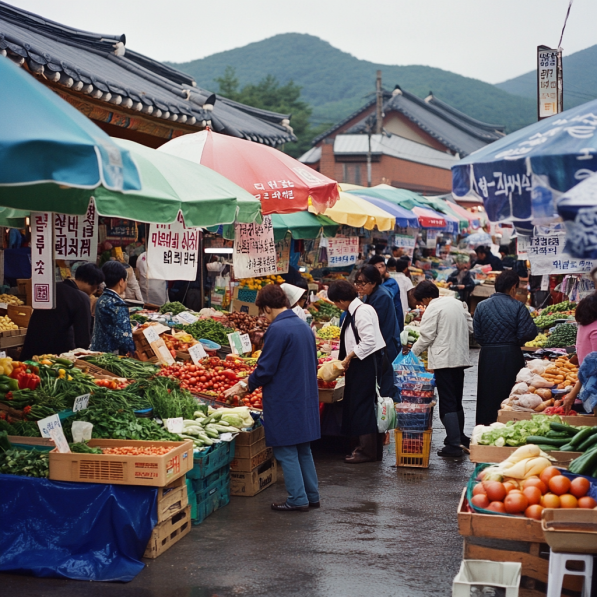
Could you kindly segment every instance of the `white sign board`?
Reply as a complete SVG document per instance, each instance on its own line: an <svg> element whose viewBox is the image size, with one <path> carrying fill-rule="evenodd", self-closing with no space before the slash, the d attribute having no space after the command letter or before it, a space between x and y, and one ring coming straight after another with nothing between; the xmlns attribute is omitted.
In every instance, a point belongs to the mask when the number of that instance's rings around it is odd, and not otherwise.
<svg viewBox="0 0 597 597"><path fill-rule="evenodd" d="M194 364L196 365L203 359L207 357L207 354L201 343L198 343L194 345L189 347L188 351Z"/></svg>
<svg viewBox="0 0 597 597"><path fill-rule="evenodd" d="M53 237L52 214L44 212L31 212L31 254L32 276L32 308L37 309L53 309L55 305L55 282L53 256Z"/></svg>
<svg viewBox="0 0 597 597"><path fill-rule="evenodd" d="M537 50L538 86L538 111L540 119L552 116L560 111L558 107L558 50L546 48Z"/></svg>
<svg viewBox="0 0 597 597"><path fill-rule="evenodd" d="M416 245L416 240L415 236L399 235L395 235L394 238L393 245L401 249L403 253L407 255L412 259Z"/></svg>
<svg viewBox="0 0 597 597"><path fill-rule="evenodd" d="M165 420L168 431L172 433L179 434L183 433L183 426L184 426L182 417L175 418L169 418Z"/></svg>
<svg viewBox="0 0 597 597"><path fill-rule="evenodd" d="M575 258L564 251L566 236L563 234L552 234L554 235L534 236L529 239L529 245L527 248L527 255L531 265L531 275L557 274L566 274L589 273L597 264L597 260Z"/></svg>
<svg viewBox="0 0 597 597"><path fill-rule="evenodd" d="M530 243L530 237L518 235L516 239L517 251L517 256L523 259L527 259L527 249Z"/></svg>
<svg viewBox="0 0 597 597"><path fill-rule="evenodd" d="M233 260L234 276L238 279L271 275L277 273L276 248L274 238L272 221L270 216L263 216L263 224L235 224L235 234Z"/></svg>
<svg viewBox="0 0 597 597"><path fill-rule="evenodd" d="M62 426L58 415L56 414L40 420L37 423L41 433L42 437L47 439L51 438L50 432L55 428L61 428Z"/></svg>
<svg viewBox="0 0 597 597"><path fill-rule="evenodd" d="M97 237L98 215L94 201L91 200L85 215L81 216L61 214L54 214L54 255L56 259L96 261L97 257Z"/></svg>
<svg viewBox="0 0 597 597"><path fill-rule="evenodd" d="M435 249L437 243L438 231L436 230L427 229L426 232L426 247L430 249Z"/></svg>
<svg viewBox="0 0 597 597"><path fill-rule="evenodd" d="M229 343L233 354L244 354L252 351L252 347L250 339L249 334L240 334L239 332L235 332L228 335Z"/></svg>
<svg viewBox="0 0 597 597"><path fill-rule="evenodd" d="M328 239L327 253L328 257L328 266L333 267L347 266L355 264L357 260L359 251L359 237L353 236L355 237L337 237Z"/></svg>
<svg viewBox="0 0 597 597"><path fill-rule="evenodd" d="M78 411L86 409L88 406L90 395L89 393L76 397L73 407L73 412L78 412Z"/></svg>
<svg viewBox="0 0 597 597"><path fill-rule="evenodd" d="M170 280L180 280L195 281L197 274L197 267L199 259L199 228L186 228L181 212L179 213L176 221L170 224L151 224L147 241L147 262L149 279Z"/></svg>
<svg viewBox="0 0 597 597"><path fill-rule="evenodd" d="M143 330L143 333L145 337L150 344L159 340L159 336L154 327L155 326L149 326Z"/></svg>
<svg viewBox="0 0 597 597"><path fill-rule="evenodd" d="M70 453L71 451L68 442L65 437L62 427L54 427L49 431L50 437L54 442L59 453Z"/></svg>
<svg viewBox="0 0 597 597"><path fill-rule="evenodd" d="M187 311L184 311L177 315L176 318L180 323L185 324L192 324L198 321L198 317Z"/></svg>

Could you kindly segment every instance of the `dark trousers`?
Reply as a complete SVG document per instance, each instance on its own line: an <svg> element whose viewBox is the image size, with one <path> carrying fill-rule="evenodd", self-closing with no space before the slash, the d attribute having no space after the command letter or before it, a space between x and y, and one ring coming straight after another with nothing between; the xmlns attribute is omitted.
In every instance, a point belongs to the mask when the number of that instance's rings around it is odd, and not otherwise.
<svg viewBox="0 0 597 597"><path fill-rule="evenodd" d="M440 417L442 420L447 413L455 413L463 410L462 405L464 382L464 375L465 367L456 367L452 368L435 369L434 373L439 396L439 407Z"/></svg>

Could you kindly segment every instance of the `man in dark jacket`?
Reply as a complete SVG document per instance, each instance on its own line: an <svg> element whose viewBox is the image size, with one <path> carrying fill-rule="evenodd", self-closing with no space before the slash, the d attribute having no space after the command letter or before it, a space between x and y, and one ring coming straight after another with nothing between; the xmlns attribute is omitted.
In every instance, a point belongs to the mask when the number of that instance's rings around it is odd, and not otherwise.
<svg viewBox="0 0 597 597"><path fill-rule="evenodd" d="M382 280L382 286L389 291L393 301L400 332L404 329L404 316L400 292L400 288L396 280L391 277L388 273L385 258L380 255L376 255L369 260L368 264L373 265L379 270Z"/></svg>
<svg viewBox="0 0 597 597"><path fill-rule="evenodd" d="M75 279L68 279L56 285L56 308L51 310L34 310L30 320L24 345L20 356L21 360L27 360L35 355L50 354L60 354L78 348L88 349L91 341L91 313L89 296L95 292L104 280L103 272L93 264L88 263L78 267L75 273Z"/></svg>
<svg viewBox="0 0 597 597"><path fill-rule="evenodd" d="M458 292L458 297L462 302L467 302L470 295L475 286L475 284L469 270L470 263L470 259L468 255L460 254L456 254L454 258L457 269L447 278L447 282L451 285L450 289Z"/></svg>
<svg viewBox="0 0 597 597"><path fill-rule="evenodd" d="M493 271L503 271L504 267L500 259L496 256L492 254L490 248L486 246L481 245L475 249L477 255L477 259L474 265L491 265Z"/></svg>

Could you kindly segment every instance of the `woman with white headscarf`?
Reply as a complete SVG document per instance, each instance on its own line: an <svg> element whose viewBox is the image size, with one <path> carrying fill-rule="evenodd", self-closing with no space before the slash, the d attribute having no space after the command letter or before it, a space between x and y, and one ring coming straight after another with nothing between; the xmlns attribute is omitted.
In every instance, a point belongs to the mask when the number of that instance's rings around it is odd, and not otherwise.
<svg viewBox="0 0 597 597"><path fill-rule="evenodd" d="M281 287L288 299L292 311L302 320L306 322L307 318L304 308L308 288L304 289L296 285L286 283L282 283Z"/></svg>

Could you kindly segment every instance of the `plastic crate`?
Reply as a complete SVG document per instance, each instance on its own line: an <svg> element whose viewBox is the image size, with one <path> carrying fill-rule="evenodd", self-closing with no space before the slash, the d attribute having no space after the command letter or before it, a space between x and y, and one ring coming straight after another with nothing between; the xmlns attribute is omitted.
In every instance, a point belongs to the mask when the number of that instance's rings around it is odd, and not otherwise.
<svg viewBox="0 0 597 597"><path fill-rule="evenodd" d="M194 479L204 479L212 473L229 464L234 459L235 449L235 439L230 442L222 442L212 445L209 451L203 452L198 454L194 454L193 467L187 474L187 478Z"/></svg>
<svg viewBox="0 0 597 597"><path fill-rule="evenodd" d="M423 431L421 432L403 431L396 429L395 434L396 464L399 467L409 467L428 468L430 455L432 430Z"/></svg>
<svg viewBox="0 0 597 597"><path fill-rule="evenodd" d="M193 525L201 524L207 517L220 508L228 504L230 500L230 474L229 467L225 467L221 475L210 485L206 488L198 492L193 489L194 485L193 481L187 479L187 488L189 491L189 503L191 507L191 519Z"/></svg>
<svg viewBox="0 0 597 597"><path fill-rule="evenodd" d="M401 403L425 404L429 404L435 400L435 396L434 392L424 391L419 392L410 390L398 390L397 395L397 401Z"/></svg>
<svg viewBox="0 0 597 597"><path fill-rule="evenodd" d="M257 297L258 291L244 288L238 288L238 300L242 302L255 303Z"/></svg>
<svg viewBox="0 0 597 597"><path fill-rule="evenodd" d="M418 404L407 402L395 403L396 415L396 429L404 431L423 431L428 430L431 426L433 415L433 409L435 402L428 404Z"/></svg>

